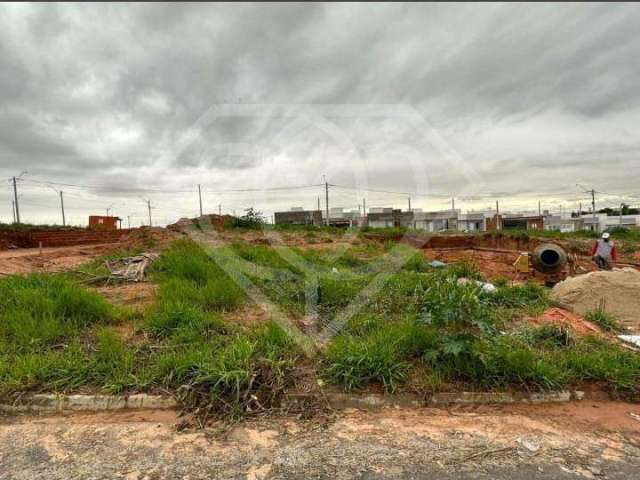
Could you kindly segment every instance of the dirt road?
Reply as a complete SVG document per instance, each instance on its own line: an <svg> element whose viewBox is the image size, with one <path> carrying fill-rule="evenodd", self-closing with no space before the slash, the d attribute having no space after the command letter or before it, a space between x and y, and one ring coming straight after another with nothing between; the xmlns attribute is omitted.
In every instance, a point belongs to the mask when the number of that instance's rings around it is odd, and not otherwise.
<svg viewBox="0 0 640 480"><path fill-rule="evenodd" d="M388 410L380 412L344 411L325 421L305 421L292 418L261 419L227 427L220 425L203 430L178 431L174 412L157 412L81 415L65 417L12 417L0 419L0 478L5 479L176 479L232 478L253 480L268 479L356 478L367 479L469 479L474 478L511 479L640 478L640 422L630 414L640 414L640 406L622 403L585 401L579 404L531 407L482 407L455 409Z"/></svg>

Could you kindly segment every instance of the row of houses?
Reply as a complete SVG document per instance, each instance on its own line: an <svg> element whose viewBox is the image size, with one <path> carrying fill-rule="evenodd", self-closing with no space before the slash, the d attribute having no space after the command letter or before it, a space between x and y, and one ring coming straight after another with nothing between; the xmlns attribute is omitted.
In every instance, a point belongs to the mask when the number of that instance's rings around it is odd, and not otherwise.
<svg viewBox="0 0 640 480"><path fill-rule="evenodd" d="M352 226L378 228L403 227L431 232L450 231L472 232L481 231L518 229L523 230L552 230L566 232L585 230L601 231L620 226L625 228L640 227L640 215L608 216L604 214L585 214L575 218L567 218L544 211L540 214L512 213L501 214L491 210L483 211L473 211L464 213L459 209L427 212L420 209L407 210L388 208L371 208L364 216L358 210L346 211L341 208L331 208L329 212L329 225L339 227L348 227ZM305 210L301 208L293 208L289 211L276 212L274 218L275 224L304 225L322 226L327 224L325 212L320 210Z"/></svg>

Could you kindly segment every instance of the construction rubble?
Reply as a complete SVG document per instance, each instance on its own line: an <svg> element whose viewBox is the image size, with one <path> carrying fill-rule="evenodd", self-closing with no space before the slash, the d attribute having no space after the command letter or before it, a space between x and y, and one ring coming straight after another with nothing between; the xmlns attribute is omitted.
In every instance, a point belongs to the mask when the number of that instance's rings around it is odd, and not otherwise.
<svg viewBox="0 0 640 480"><path fill-rule="evenodd" d="M149 268L158 255L153 253L144 253L136 256L121 258L116 260L106 261L105 264L110 273L110 279L137 282L143 281Z"/></svg>

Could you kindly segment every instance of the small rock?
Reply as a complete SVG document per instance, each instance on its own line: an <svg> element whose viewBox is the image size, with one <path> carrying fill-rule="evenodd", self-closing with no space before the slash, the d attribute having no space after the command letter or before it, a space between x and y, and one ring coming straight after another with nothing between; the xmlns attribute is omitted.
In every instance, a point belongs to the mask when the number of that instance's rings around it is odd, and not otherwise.
<svg viewBox="0 0 640 480"><path fill-rule="evenodd" d="M540 449L540 445L538 442L524 438L519 438L515 441L530 452L532 453L536 453Z"/></svg>
<svg viewBox="0 0 640 480"><path fill-rule="evenodd" d="M593 474L597 476L601 476L602 474L602 472L600 468L593 466L587 466L587 469Z"/></svg>

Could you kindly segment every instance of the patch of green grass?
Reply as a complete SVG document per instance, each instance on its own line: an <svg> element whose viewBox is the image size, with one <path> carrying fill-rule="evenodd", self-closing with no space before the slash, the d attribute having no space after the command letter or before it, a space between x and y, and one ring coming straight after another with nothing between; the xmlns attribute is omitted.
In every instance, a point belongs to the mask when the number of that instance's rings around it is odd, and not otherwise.
<svg viewBox="0 0 640 480"><path fill-rule="evenodd" d="M325 375L332 381L341 385L348 390L363 387L371 383L379 383L388 391L392 391L406 379L410 364L404 357L403 352L407 338L406 329L401 326L388 325L376 329L364 336L341 335L331 343L326 353L326 364Z"/></svg>
<svg viewBox="0 0 640 480"><path fill-rule="evenodd" d="M617 318L613 313L607 312L603 305L593 310L589 311L585 314L585 319L598 325L605 331L621 332L625 329L620 323Z"/></svg>
<svg viewBox="0 0 640 480"><path fill-rule="evenodd" d="M626 350L605 340L594 337L586 337L573 349L565 352L556 360L569 372L572 382L589 381L604 382L606 387L615 393L633 398L637 398L640 391L640 356L635 352Z"/></svg>
<svg viewBox="0 0 640 480"><path fill-rule="evenodd" d="M295 273L300 273L299 270L286 261L282 254L278 252L278 248L265 245L255 245L238 242L234 242L231 247L234 252L243 259L255 264L273 268L290 270Z"/></svg>
<svg viewBox="0 0 640 480"><path fill-rule="evenodd" d="M117 311L98 294L81 287L60 276L41 274L34 274L26 277L18 276L8 277L0 280L0 342L14 349L32 349L52 344L75 334L80 330L95 324L104 324L116 320Z"/></svg>
<svg viewBox="0 0 640 480"><path fill-rule="evenodd" d="M249 410L271 406L282 393L289 380L288 375L299 353L290 337L275 323L269 323L247 333L234 335L216 346L206 342L195 343L160 354L153 359L151 370L151 381L173 388L177 388L184 404L198 411L201 416L223 412L227 414L238 415Z"/></svg>
<svg viewBox="0 0 640 480"><path fill-rule="evenodd" d="M446 267L449 274L456 278L465 278L473 280L481 280L482 278L478 265L472 262L461 261L452 264Z"/></svg>
<svg viewBox="0 0 640 480"><path fill-rule="evenodd" d="M135 372L135 352L125 345L115 333L107 328L102 328L96 333L92 346L82 344L77 340L59 348L49 348L36 351L18 352L0 360L0 395L15 391L64 391L92 387L111 393L116 393L139 384Z"/></svg>
<svg viewBox="0 0 640 480"><path fill-rule="evenodd" d="M177 240L154 262L155 275L160 284L159 300L180 300L197 304L206 310L226 311L236 308L246 300L244 292L235 282L215 261L215 255L210 255L198 244L190 240Z"/></svg>
<svg viewBox="0 0 640 480"><path fill-rule="evenodd" d="M510 308L525 309L528 311L540 311L550 307L550 302L547 291L541 286L532 282L528 282L523 285L517 286L499 286L496 291L486 295L490 305Z"/></svg>
<svg viewBox="0 0 640 480"><path fill-rule="evenodd" d="M173 336L177 334L184 338L189 339L189 334L194 334L196 339L203 338L208 338L212 332L224 333L227 329L226 326L220 317L216 314L212 314L205 311L198 305L190 302L165 300L155 305L146 316L143 328L159 338Z"/></svg>

